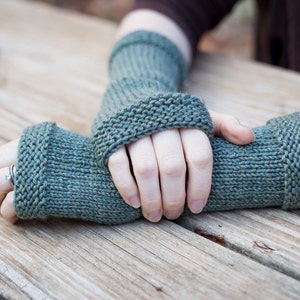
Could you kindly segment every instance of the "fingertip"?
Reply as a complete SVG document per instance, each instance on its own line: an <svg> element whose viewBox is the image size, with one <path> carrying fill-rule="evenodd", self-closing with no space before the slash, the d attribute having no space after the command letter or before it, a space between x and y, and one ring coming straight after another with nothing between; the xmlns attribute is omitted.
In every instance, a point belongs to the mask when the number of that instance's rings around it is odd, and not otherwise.
<svg viewBox="0 0 300 300"><path fill-rule="evenodd" d="M211 111L210 114L212 118L214 129L215 135L221 137L234 144L239 145L246 145L254 141L255 137L253 131L249 128L241 124L238 119L232 116L218 113Z"/></svg>
<svg viewBox="0 0 300 300"><path fill-rule="evenodd" d="M229 141L237 145L245 145L249 144L254 141L255 137L255 136L252 130L248 128L242 126L239 128L235 130L237 131L231 134L231 135L227 137L228 141Z"/></svg>
<svg viewBox="0 0 300 300"><path fill-rule="evenodd" d="M221 133L221 136L230 142L237 145L246 145L254 141L255 136L254 135L253 130L241 124L240 123L237 119L233 118L232 120L223 126Z"/></svg>
<svg viewBox="0 0 300 300"><path fill-rule="evenodd" d="M153 223L156 223L160 221L162 217L162 212L160 211L155 211L153 212L145 213L144 216L146 219Z"/></svg>
<svg viewBox="0 0 300 300"><path fill-rule="evenodd" d="M11 224L13 224L18 223L16 222L20 219L16 216L13 216L9 218L4 219Z"/></svg>
<svg viewBox="0 0 300 300"><path fill-rule="evenodd" d="M1 214L4 219L10 223L15 223L18 219L18 217L16 215L14 205L14 192L9 192L11 193L8 193L1 206Z"/></svg>
<svg viewBox="0 0 300 300"><path fill-rule="evenodd" d="M199 214L203 209L206 203L206 201L200 200L195 200L193 201L188 204L189 208L190 209L192 213L197 214Z"/></svg>
<svg viewBox="0 0 300 300"><path fill-rule="evenodd" d="M128 202L126 201L128 204L134 208L136 208L136 209L141 207L141 202L139 197L138 196L134 196L130 198Z"/></svg>

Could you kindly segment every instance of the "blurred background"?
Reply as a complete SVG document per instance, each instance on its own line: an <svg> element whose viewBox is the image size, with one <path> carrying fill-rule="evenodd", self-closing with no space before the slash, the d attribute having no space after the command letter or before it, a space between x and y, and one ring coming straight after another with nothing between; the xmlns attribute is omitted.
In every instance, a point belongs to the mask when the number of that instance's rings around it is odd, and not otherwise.
<svg viewBox="0 0 300 300"><path fill-rule="evenodd" d="M242 59L251 60L253 56L254 41L255 13L255 9L254 0L241 0L236 6L228 17L223 20L221 24L214 30L205 35L198 47L202 50L207 51ZM66 9L74 10L83 13L106 19L118 23L130 8L134 0L31 0L36 1L45 2L52 5Z"/></svg>
<svg viewBox="0 0 300 300"><path fill-rule="evenodd" d="M34 1L44 2L60 7L73 10L92 15L111 20L117 22L119 22L121 19L130 8L134 0L36 0Z"/></svg>

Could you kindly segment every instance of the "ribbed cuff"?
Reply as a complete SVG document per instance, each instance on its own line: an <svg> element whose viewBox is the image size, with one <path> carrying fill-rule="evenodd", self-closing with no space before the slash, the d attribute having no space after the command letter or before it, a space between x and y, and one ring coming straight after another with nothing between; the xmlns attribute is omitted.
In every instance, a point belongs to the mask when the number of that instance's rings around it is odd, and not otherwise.
<svg viewBox="0 0 300 300"><path fill-rule="evenodd" d="M277 118L270 120L267 124L271 129L273 134L276 138L282 159L284 172L284 184L285 190L284 195L285 195L283 204L282 208L287 210L290 209L300 209L300 112L297 112L288 116Z"/></svg>
<svg viewBox="0 0 300 300"><path fill-rule="evenodd" d="M213 125L209 114L203 101L188 94L176 93L174 94L165 94L149 97L143 101L122 110L118 113L103 121L98 123L99 127L94 130L93 143L94 152L98 160L101 165L106 165L110 155L120 147L136 140L142 137L165 129L178 128L195 128L204 131L211 140L213 136Z"/></svg>
<svg viewBox="0 0 300 300"><path fill-rule="evenodd" d="M18 159L16 169L15 188L15 209L16 213L19 218L43 218L47 217L47 192L48 184L47 171L48 149L52 134L56 124L48 122L50 123L45 123L25 129L20 139L18 153Z"/></svg>
<svg viewBox="0 0 300 300"><path fill-rule="evenodd" d="M184 81L187 69L187 63L183 57L183 56L175 44L164 36L155 32L142 30L138 31L135 31L118 40L114 46L109 59L109 68L111 80L117 80L121 78L134 78L138 79L145 76L147 77L156 78L158 74L162 75L178 89L181 88Z"/></svg>

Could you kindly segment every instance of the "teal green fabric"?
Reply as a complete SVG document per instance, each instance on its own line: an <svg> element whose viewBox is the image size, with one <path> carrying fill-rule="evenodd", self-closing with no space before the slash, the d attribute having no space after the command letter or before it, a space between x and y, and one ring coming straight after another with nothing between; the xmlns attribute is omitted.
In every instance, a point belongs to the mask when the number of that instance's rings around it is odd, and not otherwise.
<svg viewBox="0 0 300 300"><path fill-rule="evenodd" d="M99 166L91 144L91 140L78 134L58 128L54 123L43 123L29 128L24 131L19 144L18 157L15 185L15 209L18 216L22 219L57 217L75 218L93 221L103 224L117 224L132 221L142 216L140 209L135 209L129 206L124 202L114 186L108 168ZM219 138L212 138L214 162L212 188L205 211L216 211L246 208L279 207L286 209L295 209L300 208L300 113L295 113L288 116L277 118L270 121L264 126L254 129L256 137L254 142L246 146L237 146ZM185 213L190 213L187 208Z"/></svg>
<svg viewBox="0 0 300 300"><path fill-rule="evenodd" d="M100 168L96 162L92 149L90 139L76 133L64 130L58 127L53 123L47 122L26 129L20 139L15 186L15 209L18 216L22 219L35 218L44 219L50 217L66 217L94 221L104 224L116 224L130 221L140 217L140 211L133 209L124 203L114 186L109 171L105 168Z"/></svg>
<svg viewBox="0 0 300 300"><path fill-rule="evenodd" d="M92 141L95 155L101 165L106 165L109 157L116 149L146 135L168 128L198 128L204 130L209 137L213 137L213 129L209 115L203 101L191 95L180 93L181 88L186 74L187 64L176 46L166 38L154 32L142 31L136 31L124 37L116 43L112 51L109 64L110 82L103 98L101 110L95 119L92 130Z"/></svg>

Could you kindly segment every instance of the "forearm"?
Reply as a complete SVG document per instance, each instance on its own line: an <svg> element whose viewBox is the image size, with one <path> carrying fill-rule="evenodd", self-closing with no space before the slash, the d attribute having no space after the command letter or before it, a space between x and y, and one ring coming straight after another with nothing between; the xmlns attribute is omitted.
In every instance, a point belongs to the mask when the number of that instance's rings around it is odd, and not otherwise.
<svg viewBox="0 0 300 300"><path fill-rule="evenodd" d="M190 0L186 1L170 0L136 0L133 8L134 10L145 9L149 9L162 14L170 19L179 26L184 33L188 40L193 53L195 54L197 49L197 44L204 33L214 28L231 10L234 5L239 0L212 0L208 1Z"/></svg>
<svg viewBox="0 0 300 300"><path fill-rule="evenodd" d="M139 9L131 12L124 18L119 27L117 35L117 40L122 38L128 34L140 30L145 30L155 32L160 34L164 36L174 43L178 48L188 64L191 62L192 52L191 45L185 33L179 25L172 19L164 14L154 10L148 9Z"/></svg>

